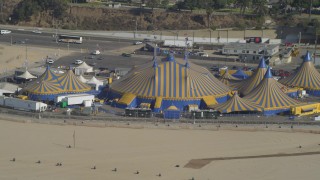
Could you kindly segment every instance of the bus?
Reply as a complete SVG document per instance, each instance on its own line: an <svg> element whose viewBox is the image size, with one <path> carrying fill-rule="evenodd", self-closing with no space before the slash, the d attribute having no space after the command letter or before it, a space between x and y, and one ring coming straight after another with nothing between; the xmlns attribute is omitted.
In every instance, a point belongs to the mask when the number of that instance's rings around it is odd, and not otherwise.
<svg viewBox="0 0 320 180"><path fill-rule="evenodd" d="M82 42L82 37L80 36L64 35L59 35L58 37L58 41L61 42L70 43L74 43L81 44Z"/></svg>

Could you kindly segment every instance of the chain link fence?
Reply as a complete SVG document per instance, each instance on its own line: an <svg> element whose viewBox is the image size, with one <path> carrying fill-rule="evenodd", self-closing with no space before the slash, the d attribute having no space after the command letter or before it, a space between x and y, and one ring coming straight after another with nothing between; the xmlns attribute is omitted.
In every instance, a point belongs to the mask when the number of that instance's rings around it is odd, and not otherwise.
<svg viewBox="0 0 320 180"><path fill-rule="evenodd" d="M63 121L70 121L82 122L87 121L110 122L122 122L127 123L131 122L160 123L195 124L217 124L215 125L223 124L246 125L272 125L313 125L320 126L320 122L313 120L313 117L298 117L292 121L288 116L262 116L258 114L242 115L234 115L220 116L216 119L197 119L193 117L190 113L182 113L180 119L165 119L161 114L153 113L151 118L133 117L126 117L120 114L116 115L114 114L100 113L96 115L69 115L64 113L48 112L41 113L29 112L12 109L2 108L1 106L0 110L0 114L20 118L23 120L26 119L36 122L45 122L47 119Z"/></svg>

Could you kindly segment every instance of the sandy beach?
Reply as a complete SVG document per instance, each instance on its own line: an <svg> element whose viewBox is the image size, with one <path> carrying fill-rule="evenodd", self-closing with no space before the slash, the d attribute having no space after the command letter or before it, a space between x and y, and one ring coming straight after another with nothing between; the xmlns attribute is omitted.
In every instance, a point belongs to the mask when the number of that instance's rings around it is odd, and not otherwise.
<svg viewBox="0 0 320 180"><path fill-rule="evenodd" d="M110 179L115 180L138 179L152 179L183 180L196 179L211 180L215 179L224 180L234 179L243 180L255 179L264 180L286 179L295 180L301 179L314 180L320 178L320 154L301 156L244 159L213 161L200 169L188 168L183 167L192 159L238 156L248 156L287 153L320 152L320 134L261 131L254 132L221 130L205 130L137 128L93 127L66 125L56 125L14 122L0 120L0 179L8 180L15 179L78 179ZM73 135L75 131L76 148L67 148L68 144L73 146ZM55 165L61 162L62 166ZM14 162L9 160L16 158ZM40 164L35 162L41 160ZM116 172L111 170L117 168ZM95 165L97 169L92 169ZM134 173L139 170L139 174Z"/></svg>

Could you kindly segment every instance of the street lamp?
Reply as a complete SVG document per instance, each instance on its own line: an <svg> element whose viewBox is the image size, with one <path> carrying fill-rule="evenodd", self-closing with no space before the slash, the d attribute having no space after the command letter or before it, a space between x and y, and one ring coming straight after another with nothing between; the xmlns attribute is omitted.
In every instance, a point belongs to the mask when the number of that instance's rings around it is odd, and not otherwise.
<svg viewBox="0 0 320 180"><path fill-rule="evenodd" d="M209 38L210 36L210 45L212 43L211 36L212 38L211 29L208 30L210 34Z"/></svg>
<svg viewBox="0 0 320 180"><path fill-rule="evenodd" d="M27 68L28 64L28 50L27 43L28 39L25 39L25 65Z"/></svg>
<svg viewBox="0 0 320 180"><path fill-rule="evenodd" d="M135 26L134 35L134 39L136 39L137 27L137 20L131 20L135 22Z"/></svg>

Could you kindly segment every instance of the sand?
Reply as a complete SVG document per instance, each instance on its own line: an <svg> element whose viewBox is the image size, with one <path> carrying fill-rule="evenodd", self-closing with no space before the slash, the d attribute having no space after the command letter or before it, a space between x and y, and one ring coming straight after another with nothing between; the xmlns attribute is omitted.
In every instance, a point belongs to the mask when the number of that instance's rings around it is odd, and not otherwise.
<svg viewBox="0 0 320 180"><path fill-rule="evenodd" d="M44 48L32 46L27 46L27 47L23 44L19 45L15 45L11 46L7 45L0 45L0 63L1 65L0 70L0 74L2 74L6 72L14 70L15 68L24 67L25 67L26 61L29 68L30 67L31 67L35 65L35 64L44 63L47 56L52 58L54 59L58 59L59 57L68 55L72 53L72 51L54 49L52 48ZM27 49L27 56L26 53L26 47Z"/></svg>
<svg viewBox="0 0 320 180"><path fill-rule="evenodd" d="M92 127L65 125L55 125L13 122L0 120L0 179L24 179L28 180L43 179L110 179L114 180L139 179L145 179L188 180L192 178L206 180L211 179L227 180L231 179L244 180L257 179L262 180L291 179L289 180L302 179L315 180L320 178L320 155L243 159L214 161L199 169L187 168L182 167L192 159L243 156L249 156L284 153L298 153L316 151L320 151L320 134L302 133L291 133L264 131L252 132L220 130L193 130L181 129L177 130L146 128L137 129L104 127ZM73 134L75 130L76 136L76 148L65 148L69 145L73 145ZM62 162L62 166L55 166L57 162ZM10 161L13 157L17 158L15 162ZM41 160L41 164L36 164L37 160ZM117 173L111 170L117 167ZM140 174L134 174L138 170ZM299 144L303 148L298 148ZM161 177L156 176L161 173ZM96 166L95 170L91 169Z"/></svg>

